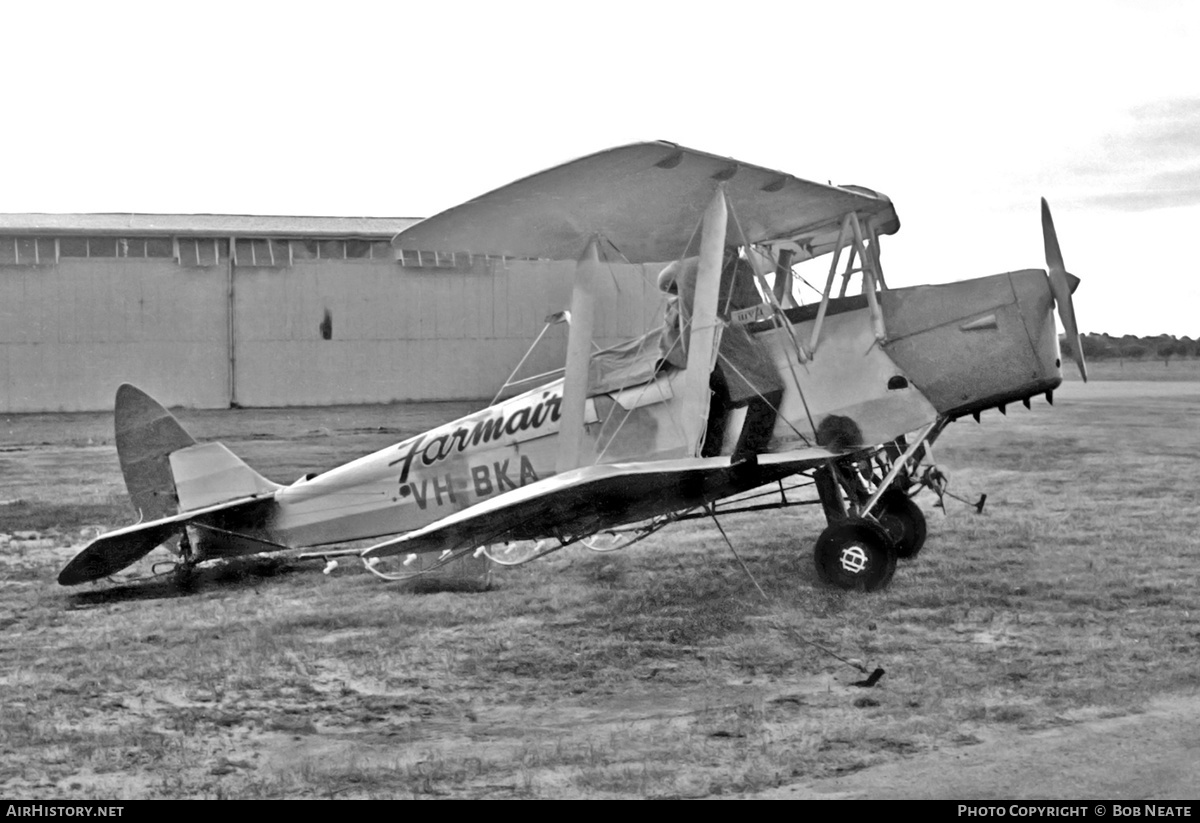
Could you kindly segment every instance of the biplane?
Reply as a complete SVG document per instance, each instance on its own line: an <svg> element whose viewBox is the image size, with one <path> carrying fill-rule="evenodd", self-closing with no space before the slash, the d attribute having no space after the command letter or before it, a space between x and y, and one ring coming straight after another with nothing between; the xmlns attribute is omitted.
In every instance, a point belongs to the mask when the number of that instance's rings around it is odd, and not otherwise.
<svg viewBox="0 0 1200 823"><path fill-rule="evenodd" d="M955 419L1052 393L1062 380L1056 308L1080 371L1087 377L1071 298L1079 280L1066 272L1046 200L1041 212L1047 266L939 285L889 287L881 267L880 240L901 226L890 198L862 187L827 185L662 141L610 149L534 174L417 223L394 238L396 248L576 261L564 368L534 388L330 471L283 486L262 477L220 443L196 443L162 405L129 384L118 388L115 407L116 444L129 495L142 521L97 537L60 572L59 583L73 585L105 578L164 544L176 545L184 569L208 559L296 548L306 557L356 555L378 575L398 577L376 567L382 558L455 558L482 551L502 563L514 545L522 561L580 541L598 549L629 544L679 519L802 504L821 505L828 524L814 542L818 577L836 587L869 591L888 585L899 559L915 557L925 540L925 520L911 496L940 479L930 449L944 428ZM660 265L666 318L661 326L623 345L596 352L593 342L596 285L608 261ZM799 263L826 255L831 259L819 300L800 302L794 270Z"/></svg>

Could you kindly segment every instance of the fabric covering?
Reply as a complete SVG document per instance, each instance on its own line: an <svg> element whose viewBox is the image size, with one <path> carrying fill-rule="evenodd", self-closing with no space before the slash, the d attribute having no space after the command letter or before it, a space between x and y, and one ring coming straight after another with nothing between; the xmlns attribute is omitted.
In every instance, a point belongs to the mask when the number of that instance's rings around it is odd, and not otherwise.
<svg viewBox="0 0 1200 823"><path fill-rule="evenodd" d="M589 364L588 396L593 396L643 384L653 379L658 369L664 328L658 327L639 337L593 354Z"/></svg>
<svg viewBox="0 0 1200 823"><path fill-rule="evenodd" d="M630 263L662 262L684 255L704 211L719 186L723 188L732 213L738 218L728 226L727 245L756 244L787 238L816 253L823 253L836 238L843 216L852 211L869 220L879 234L892 234L900 225L889 198L865 188L821 184L762 167L664 142L649 142L613 148L557 166L509 184L429 218L401 232L392 241L398 249L501 255L508 257L577 260L593 236L603 237Z"/></svg>

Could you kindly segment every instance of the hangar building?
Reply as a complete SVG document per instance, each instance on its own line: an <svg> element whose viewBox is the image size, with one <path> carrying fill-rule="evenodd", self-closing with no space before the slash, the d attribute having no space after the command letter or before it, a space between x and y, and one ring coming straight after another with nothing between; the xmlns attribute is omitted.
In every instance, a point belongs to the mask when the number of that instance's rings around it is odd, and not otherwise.
<svg viewBox="0 0 1200 823"><path fill-rule="evenodd" d="M0 412L108 410L119 383L133 382L169 406L197 407L324 405L446 399L490 399L544 327L546 317L569 306L574 264L428 252L397 252L389 240L416 219L388 218L116 214L0 214ZM596 342L605 347L637 335L658 321L661 305L653 266L613 265L597 299ZM555 326L521 372L531 374L562 366L566 330Z"/></svg>

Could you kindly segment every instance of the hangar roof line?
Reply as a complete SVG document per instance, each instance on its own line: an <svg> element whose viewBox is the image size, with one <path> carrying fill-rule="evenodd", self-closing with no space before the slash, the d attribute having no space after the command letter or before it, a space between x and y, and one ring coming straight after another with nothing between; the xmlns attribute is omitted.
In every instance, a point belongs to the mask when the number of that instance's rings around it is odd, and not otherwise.
<svg viewBox="0 0 1200 823"><path fill-rule="evenodd" d="M395 234L422 220L414 217L358 217L119 213L0 213L0 234L17 235L94 235L101 234L130 235L296 237L356 238L390 240Z"/></svg>

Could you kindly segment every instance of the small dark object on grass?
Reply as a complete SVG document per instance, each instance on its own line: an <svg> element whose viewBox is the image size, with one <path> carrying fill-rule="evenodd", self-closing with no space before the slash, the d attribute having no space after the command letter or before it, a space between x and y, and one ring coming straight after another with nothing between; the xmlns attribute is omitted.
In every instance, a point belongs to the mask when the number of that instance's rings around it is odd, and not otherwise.
<svg viewBox="0 0 1200 823"><path fill-rule="evenodd" d="M865 688L873 687L882 677L885 673L884 669L877 667L868 677L867 679L855 682L851 685L858 687Z"/></svg>

